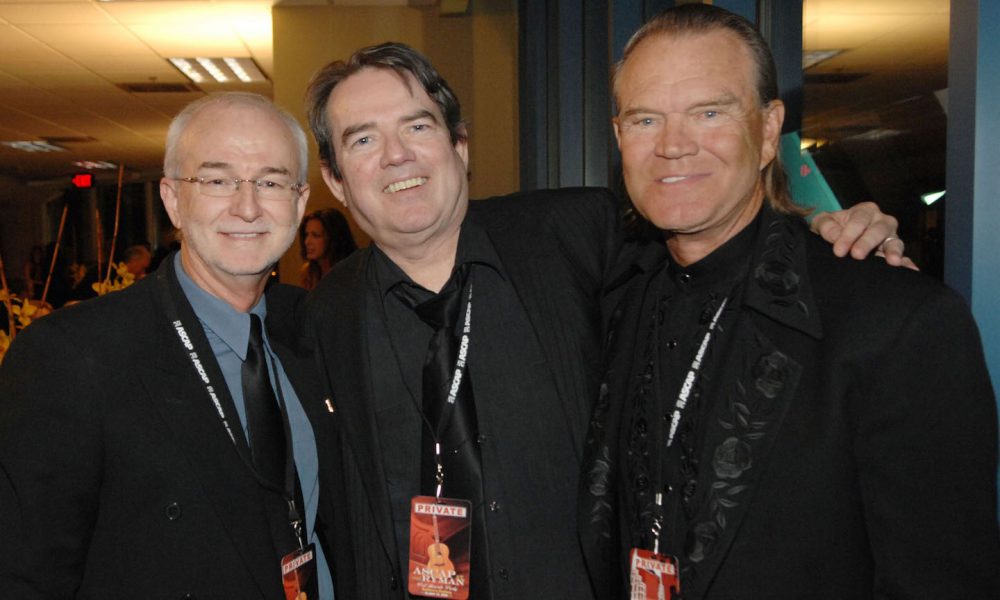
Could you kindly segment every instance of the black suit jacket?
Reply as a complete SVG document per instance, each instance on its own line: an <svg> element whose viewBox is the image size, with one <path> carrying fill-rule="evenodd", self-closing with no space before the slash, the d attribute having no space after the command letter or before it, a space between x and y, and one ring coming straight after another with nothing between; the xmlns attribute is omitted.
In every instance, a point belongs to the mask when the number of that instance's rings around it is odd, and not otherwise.
<svg viewBox="0 0 1000 600"><path fill-rule="evenodd" d="M526 311L547 360L565 414L570 422L557 425L560 430L569 429L579 457L590 409L596 396L599 367L599 299L602 282L618 247L615 200L604 190L569 189L556 191L534 192L471 202L469 216L486 231ZM406 583L398 559L373 401L372 378L380 375L379 366L369 364L365 319L380 318L366 309L366 274L372 255L366 248L336 266L309 298L307 334L315 335L316 353L323 364L343 434L343 470L346 480L345 510L337 512L340 518L333 532L339 599L404 598ZM562 556L537 556L537 560L558 570ZM519 477L518 464L498 465L505 477ZM572 511L575 499L567 496L565 510ZM578 465L566 465L567 469L578 471ZM527 532L529 537L546 532ZM532 552L527 543L522 551Z"/></svg>
<svg viewBox="0 0 1000 600"><path fill-rule="evenodd" d="M287 518L287 509L262 492L238 454L167 313L172 306L194 346L237 435L241 434L233 403L203 331L177 281L172 259L167 259L155 273L127 289L59 311L30 325L17 337L0 372L0 596L14 598L284 598L277 558L267 518ZM314 425L319 455L333 455L336 450L310 357L297 355L292 346L294 309L305 292L279 284L267 290L269 338ZM320 513L333 519L321 501Z"/></svg>
<svg viewBox="0 0 1000 600"><path fill-rule="evenodd" d="M794 599L1000 598L1000 545L996 514L997 414L977 329L962 299L922 274L888 267L877 259L861 262L835 258L826 243L806 231L804 222L765 211L736 326L719 362L725 366L705 391L715 408L702 410L701 425L722 444L700 449L700 469L684 555L679 557L686 577L681 590L686 600L746 598ZM613 322L607 374L590 430L578 522L590 569L604 597L624 597L629 540L622 508L633 482L624 480L624 457L619 454L623 407L634 400L634 385L628 379L635 345L645 334L648 321L637 314L648 283L665 254L638 247L624 253L619 285L608 294Z"/></svg>

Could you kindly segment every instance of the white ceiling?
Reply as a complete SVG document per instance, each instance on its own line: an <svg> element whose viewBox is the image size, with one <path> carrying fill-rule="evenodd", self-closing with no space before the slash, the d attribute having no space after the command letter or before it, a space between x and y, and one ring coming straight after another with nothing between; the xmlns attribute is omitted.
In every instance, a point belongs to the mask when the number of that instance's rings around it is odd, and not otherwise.
<svg viewBox="0 0 1000 600"><path fill-rule="evenodd" d="M271 32L270 0L105 2L93 0L0 0L0 141L54 139L68 151L48 154L28 153L0 146L0 172L24 180L50 178L80 169L70 164L76 160L101 160L126 164L131 170L158 170L165 132L171 118L182 106L203 94L196 91L177 93L130 93L117 86L124 84L187 84L187 80L164 59L171 56L225 56L252 57L269 77L273 68ZM270 95L270 82L238 88ZM223 89L225 85L201 85L204 91Z"/></svg>
<svg viewBox="0 0 1000 600"><path fill-rule="evenodd" d="M269 78L273 69L270 9L275 0L114 0L0 0L0 141L54 139L67 151L47 154L28 153L0 146L0 174L24 181L48 180L79 171L73 160L108 161L125 164L132 172L159 172L166 128L172 115L203 92L162 93L129 93L120 84L187 84L187 80L164 59L171 56L225 56L252 57ZM845 52L809 72L863 72L868 75L854 84L837 86L810 101L821 118L845 118L844 110L825 107L848 106L860 93L898 95L922 86L937 85L946 74L949 0L804 0L804 44L807 49L842 48ZM427 4L427 0L283 0L282 5L313 4ZM270 83L235 87L270 95ZM234 87L201 84L204 93Z"/></svg>

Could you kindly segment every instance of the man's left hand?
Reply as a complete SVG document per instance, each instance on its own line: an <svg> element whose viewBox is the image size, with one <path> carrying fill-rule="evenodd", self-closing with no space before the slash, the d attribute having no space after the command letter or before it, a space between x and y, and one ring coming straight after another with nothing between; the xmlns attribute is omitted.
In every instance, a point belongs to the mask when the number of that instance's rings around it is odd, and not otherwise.
<svg viewBox="0 0 1000 600"><path fill-rule="evenodd" d="M920 270L913 261L904 255L904 244L897 236L898 219L881 212L877 205L871 202L862 202L846 210L818 213L811 223L811 229L833 245L833 250L836 256L843 257L849 253L854 259L862 259L874 250L878 256L883 256L888 264L894 266L902 266L915 270Z"/></svg>

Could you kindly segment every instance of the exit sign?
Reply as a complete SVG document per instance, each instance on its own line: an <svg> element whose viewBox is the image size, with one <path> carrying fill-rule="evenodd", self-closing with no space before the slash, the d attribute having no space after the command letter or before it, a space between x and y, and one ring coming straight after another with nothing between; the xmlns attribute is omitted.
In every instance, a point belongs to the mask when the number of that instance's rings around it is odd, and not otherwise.
<svg viewBox="0 0 1000 600"><path fill-rule="evenodd" d="M75 174L71 180L73 185L77 188L91 188L93 185L93 174Z"/></svg>

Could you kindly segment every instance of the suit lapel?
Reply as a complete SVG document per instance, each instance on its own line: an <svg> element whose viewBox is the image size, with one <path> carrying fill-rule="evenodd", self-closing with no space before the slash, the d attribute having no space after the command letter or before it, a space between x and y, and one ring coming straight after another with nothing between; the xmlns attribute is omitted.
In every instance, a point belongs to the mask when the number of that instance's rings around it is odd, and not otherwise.
<svg viewBox="0 0 1000 600"><path fill-rule="evenodd" d="M356 253L334 276L332 292L322 298L315 296L309 301L315 306L310 320L317 329L316 350L324 372L331 402L343 422L340 429L352 453L371 504L372 512L381 543L392 564L398 564L393 524L374 407L371 379L374 375L370 364L368 342L365 328L366 318L375 318L367 315L366 304L367 293L365 276L371 255L369 248Z"/></svg>
<svg viewBox="0 0 1000 600"><path fill-rule="evenodd" d="M246 445L232 399L202 328L180 288L172 267L172 258L167 258L167 268L158 270L155 290L156 315L168 315L159 329L159 338L150 346L158 349L157 355L140 368L139 376L151 400L177 439L180 451L185 454L205 493L237 550L265 597L280 592L276 555L263 505L259 498L259 488L237 448ZM236 439L235 444L224 426L205 384L199 376L186 349L182 345L172 318L180 321L209 379Z"/></svg>
<svg viewBox="0 0 1000 600"><path fill-rule="evenodd" d="M790 407L795 400L803 367L794 357L803 355L802 344L822 337L822 327L809 283L801 231L795 229L787 218L779 217L766 209L760 235L746 285L739 320L728 345L730 349L718 364L722 375L719 385L711 393L716 399L703 436L713 445L702 449L698 485L697 510L689 524L686 547L686 560L682 560L682 575L691 584L684 592L692 597L703 597L722 564L751 505L759 483L768 466L771 451Z"/></svg>

